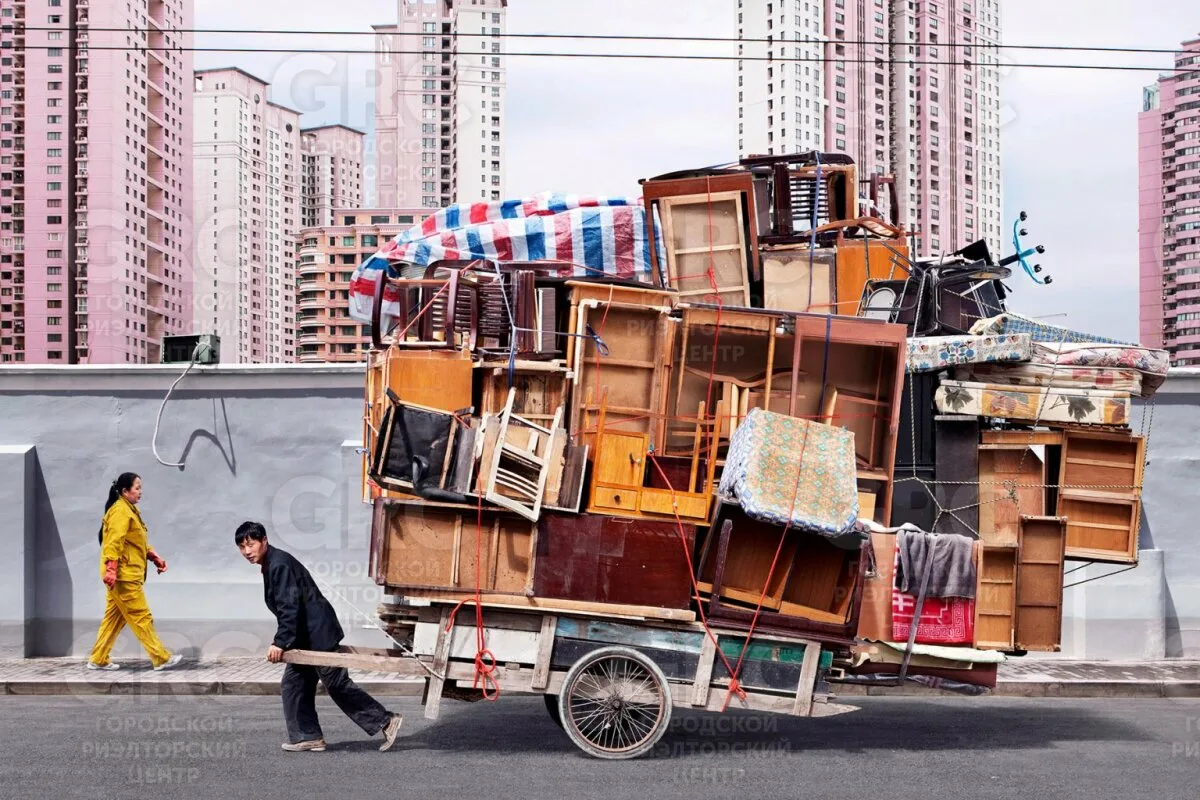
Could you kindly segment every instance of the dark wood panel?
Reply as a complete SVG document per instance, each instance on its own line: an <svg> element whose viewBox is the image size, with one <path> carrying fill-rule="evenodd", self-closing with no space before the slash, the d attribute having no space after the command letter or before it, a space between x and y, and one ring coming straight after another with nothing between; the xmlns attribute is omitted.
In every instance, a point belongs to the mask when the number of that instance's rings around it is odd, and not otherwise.
<svg viewBox="0 0 1200 800"><path fill-rule="evenodd" d="M693 549L696 531L695 525L682 524L682 542L679 523L672 521L621 518L590 514L576 515L546 511L539 522L540 531L535 566L534 590L537 597L685 609L689 607L692 589L685 548Z"/></svg>

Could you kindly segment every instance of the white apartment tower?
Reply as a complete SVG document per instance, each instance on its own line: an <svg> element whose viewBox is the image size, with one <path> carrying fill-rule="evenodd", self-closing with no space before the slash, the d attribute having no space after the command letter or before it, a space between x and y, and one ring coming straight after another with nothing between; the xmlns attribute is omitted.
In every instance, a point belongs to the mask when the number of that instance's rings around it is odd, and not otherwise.
<svg viewBox="0 0 1200 800"><path fill-rule="evenodd" d="M222 363L271 363L295 361L296 236L301 226L301 137L298 112L269 101L267 83L239 69L202 70L195 73L194 116L194 324L197 332L220 335Z"/></svg>
<svg viewBox="0 0 1200 800"><path fill-rule="evenodd" d="M501 199L505 186L504 131L505 71L503 44L507 0L399 0L397 24L377 26L376 142L376 206L383 208L419 207L436 208L459 202Z"/></svg>
<svg viewBox="0 0 1200 800"><path fill-rule="evenodd" d="M844 153L855 159L862 181L874 173L896 177L900 219L916 235L915 252L926 257L952 251L983 238L996 256L1003 248L999 131L1001 111L998 78L999 0L739 0L739 121L738 151L741 156L818 151ZM826 61L807 61L816 55Z"/></svg>
<svg viewBox="0 0 1200 800"><path fill-rule="evenodd" d="M822 0L738 0L737 17L739 45L738 80L738 157L776 153L790 153L822 149L826 102L824 88L825 67L821 59L824 51L824 17Z"/></svg>

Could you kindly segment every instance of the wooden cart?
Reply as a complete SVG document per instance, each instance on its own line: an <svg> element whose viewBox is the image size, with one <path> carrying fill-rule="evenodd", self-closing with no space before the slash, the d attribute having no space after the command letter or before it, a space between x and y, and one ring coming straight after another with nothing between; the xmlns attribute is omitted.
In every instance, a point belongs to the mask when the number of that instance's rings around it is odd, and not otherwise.
<svg viewBox="0 0 1200 800"><path fill-rule="evenodd" d="M671 619L667 610L614 606L612 615L563 607L539 609L483 606L483 641L495 666L486 683L490 692L498 688L503 695L543 695L550 715L581 750L600 759L629 759L649 753L666 731L674 707L720 712L728 707L820 718L853 711L858 708L831 702L826 680L830 675L831 654L817 642L795 637L756 634L747 648L738 675L744 696L728 697L729 665L737 665L746 638L744 632L703 626L698 623ZM463 604L455 614L452 603L421 598L391 606L391 614L407 615L411 635L405 649L379 650L346 647L337 652L287 651L283 658L288 663L341 667L388 673L425 680L423 702L426 718L437 719L443 697L481 699L475 659L479 649L475 607Z"/></svg>

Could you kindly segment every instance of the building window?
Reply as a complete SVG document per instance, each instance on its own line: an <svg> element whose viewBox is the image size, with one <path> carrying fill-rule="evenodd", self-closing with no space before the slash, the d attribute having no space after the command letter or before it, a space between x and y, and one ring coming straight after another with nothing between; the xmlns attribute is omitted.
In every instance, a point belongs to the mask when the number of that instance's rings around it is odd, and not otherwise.
<svg viewBox="0 0 1200 800"><path fill-rule="evenodd" d="M372 215L370 218L370 223L376 225L385 224L389 224L391 220L390 215Z"/></svg>

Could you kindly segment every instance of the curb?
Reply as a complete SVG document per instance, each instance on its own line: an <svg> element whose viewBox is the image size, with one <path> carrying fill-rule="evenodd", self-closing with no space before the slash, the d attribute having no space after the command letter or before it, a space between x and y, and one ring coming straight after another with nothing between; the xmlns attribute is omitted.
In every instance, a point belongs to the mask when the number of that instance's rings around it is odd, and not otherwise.
<svg viewBox="0 0 1200 800"><path fill-rule="evenodd" d="M1121 698L1125 699L1184 698L1200 698L1200 681L1187 680L1171 681L1108 681L1070 680L1066 681L999 681L994 689L978 697L1043 698ZM968 697L955 692L914 685L898 687L860 686L830 683L832 694L843 697Z"/></svg>
<svg viewBox="0 0 1200 800"><path fill-rule="evenodd" d="M0 682L0 695L15 696L280 696L280 684L276 681L221 681L217 680L195 681L125 681L15 681ZM370 695L381 697L421 696L424 689L424 682L376 681L363 680L355 682ZM323 686L318 686L317 696L326 694Z"/></svg>

